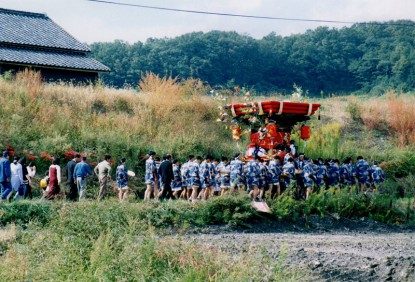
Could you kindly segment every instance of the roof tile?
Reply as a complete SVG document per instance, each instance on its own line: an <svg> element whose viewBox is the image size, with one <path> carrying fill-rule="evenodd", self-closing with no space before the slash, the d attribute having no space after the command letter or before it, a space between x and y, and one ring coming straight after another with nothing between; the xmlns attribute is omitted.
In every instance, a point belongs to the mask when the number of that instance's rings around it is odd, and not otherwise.
<svg viewBox="0 0 415 282"><path fill-rule="evenodd" d="M59 52L53 52L37 51L25 49L14 48L0 47L0 62L2 62L28 65L33 66L47 66L82 70L101 71L109 71L110 69L98 61L81 54L71 54Z"/></svg>
<svg viewBox="0 0 415 282"><path fill-rule="evenodd" d="M6 9L0 9L0 43L7 43L27 45L44 47L64 49L87 52L90 51L88 46L78 41L54 22L45 14L34 13L10 10Z"/></svg>

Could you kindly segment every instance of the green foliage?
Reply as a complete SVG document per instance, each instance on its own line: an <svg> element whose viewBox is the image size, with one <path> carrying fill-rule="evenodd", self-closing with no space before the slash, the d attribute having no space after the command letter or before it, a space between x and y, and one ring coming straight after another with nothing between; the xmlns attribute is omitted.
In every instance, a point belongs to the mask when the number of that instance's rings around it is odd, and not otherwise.
<svg viewBox="0 0 415 282"><path fill-rule="evenodd" d="M2 205L2 211L14 211L1 221L21 224L21 215L17 211L29 210L28 205L33 205L32 210L38 210L31 215L33 221L39 220L44 225L29 225L10 241L2 242L1 248L5 253L0 259L2 266L0 270L0 280L4 281L27 280L36 281L53 280L94 281L98 280L111 281L125 280L130 281L253 281L263 280L265 274L257 271L265 262L271 262L265 254L256 254L240 257L233 257L215 248L196 244L188 240L182 240L175 236L156 236L154 227L186 227L188 223L195 225L221 224L225 223L234 224L245 222L255 215L246 196L228 197L195 204L181 201L127 203L121 204L114 201L101 202L57 203L53 206L49 203L15 203ZM298 271L281 268L281 258L278 264L269 263L267 277L280 277L291 281L300 276ZM44 215L47 208L49 216Z"/></svg>
<svg viewBox="0 0 415 282"><path fill-rule="evenodd" d="M222 197L217 197L210 200L202 204L198 210L198 216L200 223L205 224L222 224L226 223L233 226L246 225L256 214L252 207L248 196L244 194L236 196L237 195L229 195Z"/></svg>
<svg viewBox="0 0 415 282"><path fill-rule="evenodd" d="M285 193L280 197L273 201L270 207L273 213L279 220L288 221L297 221L303 216L304 202L296 201L289 193Z"/></svg>
<svg viewBox="0 0 415 282"><path fill-rule="evenodd" d="M354 218L367 217L382 222L390 224L407 224L411 225L415 223L415 210L407 203L413 201L413 198L407 198L406 204L402 204L402 200L396 198L392 195L378 194L369 194L357 193L357 188L354 187L350 189L337 189L321 190L320 192L312 194L306 201L295 201L292 196L287 193L271 202L271 208L273 213L278 219L286 221L297 221L300 219L305 218L311 215L326 216L333 216L337 218Z"/></svg>
<svg viewBox="0 0 415 282"><path fill-rule="evenodd" d="M17 202L13 202L9 204L3 203L0 206L0 224L4 226L5 225L11 223L18 224L24 226L33 221L40 223L42 225L47 224L55 215L56 210L54 206L50 203L44 202L21 201Z"/></svg>
<svg viewBox="0 0 415 282"><path fill-rule="evenodd" d="M312 95L317 96L321 93L342 93L354 91L370 91L378 94L389 89L407 91L415 89L414 68L412 63L415 59L413 28L395 25L368 25L363 23L339 29L322 27L299 34L283 37L272 33L260 39L255 39L249 36L231 32L212 31L207 33L195 32L169 39L150 39L143 43L139 42L132 44L120 41L109 43L93 43L92 48L93 56L108 65L113 71L102 76L105 83L114 86L136 85L142 73L150 71L163 76L167 74L183 79L196 77L214 86L220 85L226 87L245 86L261 92L278 90L289 94L294 84L301 85L305 90L309 90ZM413 21L398 21L407 25L413 25Z"/></svg>

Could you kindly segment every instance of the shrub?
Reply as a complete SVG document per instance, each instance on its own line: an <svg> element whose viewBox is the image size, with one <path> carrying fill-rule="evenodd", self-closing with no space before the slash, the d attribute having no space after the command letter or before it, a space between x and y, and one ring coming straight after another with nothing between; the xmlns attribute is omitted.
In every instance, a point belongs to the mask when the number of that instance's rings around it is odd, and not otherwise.
<svg viewBox="0 0 415 282"><path fill-rule="evenodd" d="M198 222L199 222L205 225L218 224L228 224L234 226L246 225L251 219L255 217L256 213L252 207L251 202L248 196L246 194L237 196L233 195L229 195L222 197L217 197L205 202L201 204L197 210Z"/></svg>
<svg viewBox="0 0 415 282"><path fill-rule="evenodd" d="M48 224L55 216L56 210L52 203L44 202L20 201L19 202L3 203L0 207L0 224L4 226L5 224L13 223L24 226L31 222L31 221L36 222L42 225Z"/></svg>

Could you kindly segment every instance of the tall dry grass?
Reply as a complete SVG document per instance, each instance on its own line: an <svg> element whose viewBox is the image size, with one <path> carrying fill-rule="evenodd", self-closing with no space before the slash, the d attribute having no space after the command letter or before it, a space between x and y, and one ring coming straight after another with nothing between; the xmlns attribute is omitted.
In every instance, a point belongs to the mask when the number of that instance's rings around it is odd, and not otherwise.
<svg viewBox="0 0 415 282"><path fill-rule="evenodd" d="M367 128L387 131L396 138L396 142L398 146L402 147L409 145L415 144L415 97L410 95L399 95L394 92L389 92L384 99L370 99L361 102L360 107L361 118L363 123Z"/></svg>
<svg viewBox="0 0 415 282"><path fill-rule="evenodd" d="M180 82L170 78L161 78L148 73L140 83L140 91L106 88L100 85L78 86L63 84L43 84L38 73L27 71L19 74L11 81L0 79L0 102L2 106L0 110L1 129L0 146L12 145L19 152L31 150L38 154L44 151L54 154L60 154L70 149L94 153L97 157L109 153L118 156L136 157L150 149L154 149L160 153L169 152L181 157L190 153L201 154L209 151L218 155L231 152L233 147L227 131L215 122L217 115L217 102L202 95L204 90L201 82L194 80Z"/></svg>

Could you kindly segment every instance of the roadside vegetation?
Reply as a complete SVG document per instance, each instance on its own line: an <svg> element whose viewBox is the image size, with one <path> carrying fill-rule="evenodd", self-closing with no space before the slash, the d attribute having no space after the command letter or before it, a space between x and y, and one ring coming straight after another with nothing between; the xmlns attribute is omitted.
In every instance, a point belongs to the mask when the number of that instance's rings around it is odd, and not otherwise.
<svg viewBox="0 0 415 282"><path fill-rule="evenodd" d="M116 160L127 156L129 167L137 172L137 178L131 182L132 194L128 203L120 204L113 199L100 203L88 200L80 203L25 201L0 204L0 263L4 266L0 270L1 281L87 280L204 281L208 280L235 281L269 280L284 281L303 279L308 274L302 270L282 268L284 253L277 259L268 257L265 252L250 251L243 257L234 257L214 247L194 243L186 237L186 233L217 225L248 229L264 219L289 224L296 222L307 223L311 216L354 219L362 217L393 225L415 226L414 198L415 192L415 145L413 121L415 117L413 94L391 92L379 97L354 96L312 100L303 96L296 99L322 103L321 120L314 117L310 122L313 132L312 138L306 142L293 135L301 150L311 157L340 158L362 155L370 161L380 161L387 174L387 181L372 194L364 195L354 190L321 190L305 201L294 201L290 191L276 200L268 201L273 213L268 218L254 211L246 195L230 196L193 204L181 201L145 203L137 199L142 191L143 156L150 148L160 153L169 152L182 160L190 153L197 154L230 155L244 148L243 142L237 146L224 124L216 122L219 106L232 101L246 101L244 96L207 96L205 86L197 80L178 81L149 74L140 82L138 91L130 89L118 90L106 88L99 84L92 86L77 86L58 84L42 84L38 73L26 72L13 77L1 77L0 82L1 147L12 146L17 154L35 156L39 175L43 174L49 164L48 157L55 154L64 158L67 151L73 150L85 153L91 163L97 162L104 153L111 153ZM88 188L88 195L94 194L97 188L93 185ZM276 94L277 99L293 99ZM270 266L262 272L263 265ZM35 186L35 195L40 193Z"/></svg>

